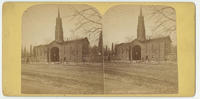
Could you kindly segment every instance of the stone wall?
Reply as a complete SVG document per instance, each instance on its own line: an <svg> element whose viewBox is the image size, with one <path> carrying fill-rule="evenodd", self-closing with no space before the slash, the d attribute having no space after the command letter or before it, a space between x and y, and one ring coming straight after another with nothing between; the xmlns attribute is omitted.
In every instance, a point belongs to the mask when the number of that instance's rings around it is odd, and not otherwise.
<svg viewBox="0 0 200 99"><path fill-rule="evenodd" d="M129 43L123 43L115 46L116 50L115 48L116 52L116 57L118 57L114 59L121 60L134 60L130 58L134 57L132 56L133 50L132 52L133 48L133 47L138 46L141 48L141 60L153 60L155 61L166 60L168 59L167 56L170 52L171 42L169 39L164 38L162 39L149 40L141 42L137 40L134 41Z"/></svg>

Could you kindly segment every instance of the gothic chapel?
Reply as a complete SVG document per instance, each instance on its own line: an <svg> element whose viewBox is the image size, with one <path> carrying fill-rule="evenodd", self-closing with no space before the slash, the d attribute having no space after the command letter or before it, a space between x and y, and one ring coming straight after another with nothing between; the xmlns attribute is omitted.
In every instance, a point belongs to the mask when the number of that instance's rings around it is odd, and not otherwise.
<svg viewBox="0 0 200 99"><path fill-rule="evenodd" d="M140 9L140 13L138 17L137 34L137 38L134 40L130 42L126 43L117 44L115 47L115 48L117 59L122 60L167 60L167 56L170 52L171 44L172 40L171 42L170 36L163 37L151 39L146 39L145 28L144 17L142 14L142 9Z"/></svg>
<svg viewBox="0 0 200 99"><path fill-rule="evenodd" d="M84 38L73 40L64 41L63 37L63 33L62 18L61 19L59 8L58 11L58 15L56 19L55 34L55 40L48 44L35 46L33 49L33 56L35 57L35 61L38 62L71 62L69 61L78 62L83 62L85 58L88 54L89 48L89 42L87 38Z"/></svg>

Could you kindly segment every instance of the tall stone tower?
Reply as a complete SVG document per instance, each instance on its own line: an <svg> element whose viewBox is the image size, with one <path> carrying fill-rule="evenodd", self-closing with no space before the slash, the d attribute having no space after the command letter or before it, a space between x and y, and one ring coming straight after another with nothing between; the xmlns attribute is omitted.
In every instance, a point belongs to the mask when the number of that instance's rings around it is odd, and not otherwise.
<svg viewBox="0 0 200 99"><path fill-rule="evenodd" d="M141 41L145 41L146 40L145 33L145 29L144 20L144 16L142 14L142 8L140 8L140 15L138 16L138 20L137 33L137 39Z"/></svg>
<svg viewBox="0 0 200 99"><path fill-rule="evenodd" d="M55 34L55 41L59 42L63 42L64 41L63 36L63 31L62 24L62 20L60 16L60 12L58 8L58 17L56 19Z"/></svg>

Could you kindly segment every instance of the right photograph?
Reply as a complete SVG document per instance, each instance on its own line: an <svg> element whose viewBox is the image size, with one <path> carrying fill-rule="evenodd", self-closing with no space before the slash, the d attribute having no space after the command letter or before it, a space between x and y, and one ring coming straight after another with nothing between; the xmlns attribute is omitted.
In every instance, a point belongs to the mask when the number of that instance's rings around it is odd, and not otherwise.
<svg viewBox="0 0 200 99"><path fill-rule="evenodd" d="M102 22L103 24L103 34L104 50L103 57L104 62L103 66L104 70L104 94L178 94L178 76L177 53L177 48L176 25L176 10L169 6L155 5L150 6L140 5L119 5L111 8L104 14Z"/></svg>

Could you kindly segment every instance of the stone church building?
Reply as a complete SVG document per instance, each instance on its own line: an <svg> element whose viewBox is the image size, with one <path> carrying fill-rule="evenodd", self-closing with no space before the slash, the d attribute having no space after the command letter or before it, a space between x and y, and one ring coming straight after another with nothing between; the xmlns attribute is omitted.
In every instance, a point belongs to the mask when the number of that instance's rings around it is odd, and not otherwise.
<svg viewBox="0 0 200 99"><path fill-rule="evenodd" d="M65 41L64 42L63 35L62 18L60 17L60 13L58 9L58 15L56 19L55 34L55 40L48 44L42 45L37 46L33 47L33 51L34 61L39 62L74 62L81 62L85 61L86 58L89 52L89 42L87 38L83 38L75 40L71 40Z"/></svg>
<svg viewBox="0 0 200 99"><path fill-rule="evenodd" d="M153 39L146 39L145 31L144 16L142 14L142 9L140 9L140 15L138 17L137 35L137 38L134 40L130 42L126 43L117 44L115 47L115 52L117 59L122 60L158 60L167 60L167 56L170 52L171 44L172 40L171 42L170 36L157 38Z"/></svg>

